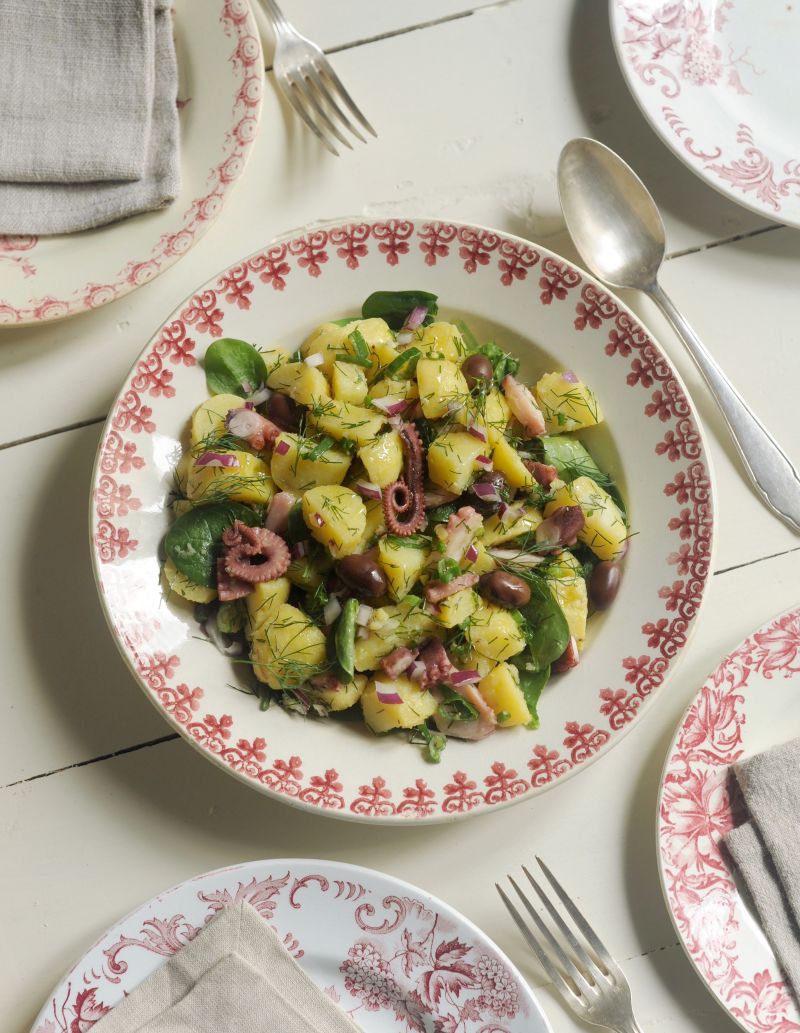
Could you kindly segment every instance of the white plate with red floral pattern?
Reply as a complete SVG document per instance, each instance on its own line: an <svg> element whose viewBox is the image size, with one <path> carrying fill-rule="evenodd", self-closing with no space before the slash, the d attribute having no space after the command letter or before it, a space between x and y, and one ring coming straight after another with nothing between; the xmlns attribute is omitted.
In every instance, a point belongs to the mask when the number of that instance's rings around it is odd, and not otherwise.
<svg viewBox="0 0 800 1033"><path fill-rule="evenodd" d="M97 308L151 281L188 251L218 217L228 193L243 169L257 131L262 98L263 60L258 30L247 0L174 0L174 23L178 63L182 185L179 195L169 207L85 232L48 237L0 235L0 327L41 323Z"/></svg>
<svg viewBox="0 0 800 1033"><path fill-rule="evenodd" d="M537 245L493 230L429 219L331 223L279 240L219 274L183 303L154 335L122 387L102 436L94 478L91 529L96 577L110 627L141 688L170 724L214 763L255 789L309 810L354 820L405 824L450 820L495 809L545 791L611 748L646 710L676 665L694 626L709 573L713 512L707 453L692 404L666 358L632 313L588 275ZM582 664L547 687L540 703L541 729L505 729L476 743L451 740L436 766L400 735L376 737L360 723L304 719L274 706L262 713L255 698L230 688L238 679L236 666L201 639L189 612L167 603L159 581L161 541L169 525L173 470L192 410L208 396L200 360L211 342L223 336L294 349L319 322L351 314L372 291L412 287L437 293L444 318L463 317L482 340L496 339L523 359L522 373L532 381L546 369L574 369L593 387L606 414L606 423L591 430L594 456L621 484L635 532L618 597L611 609L592 618Z"/></svg>
<svg viewBox="0 0 800 1033"><path fill-rule="evenodd" d="M63 979L39 1014L31 1033L69 1033L88 1029L199 932L223 907L246 899L281 937L287 949L314 982L366 1033L422 1033L434 1027L442 1033L550 1033L550 1023L522 977L497 947L466 918L423 890L373 870L336 862L308 860L266 860L249 862L197 876L157 896L109 929Z"/></svg>
<svg viewBox="0 0 800 1033"><path fill-rule="evenodd" d="M800 610L791 610L774 619L755 632L722 661L704 685L682 719L669 753L663 778L658 819L659 862L663 889L671 915L684 947L702 979L728 1013L749 1033L796 1033L800 1028L800 1009L787 988L776 958L762 931L753 906L739 888L728 856L720 846L721 839L745 817L738 789L728 774L732 764L800 734Z"/></svg>
<svg viewBox="0 0 800 1033"><path fill-rule="evenodd" d="M634 97L652 126L676 155L708 183L730 199L770 219L800 227L800 135L796 113L797 55L800 50L800 14L795 5L781 0L610 0L612 34L621 67Z"/></svg>

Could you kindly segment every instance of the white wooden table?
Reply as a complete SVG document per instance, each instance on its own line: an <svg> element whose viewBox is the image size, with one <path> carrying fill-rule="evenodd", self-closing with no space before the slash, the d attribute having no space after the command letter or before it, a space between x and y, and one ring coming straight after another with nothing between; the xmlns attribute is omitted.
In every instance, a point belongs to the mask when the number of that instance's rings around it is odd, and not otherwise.
<svg viewBox="0 0 800 1033"><path fill-rule="evenodd" d="M527 804L452 826L385 830L326 820L262 798L211 766L168 729L133 683L105 627L92 581L86 532L89 478L103 417L124 374L155 327L196 284L279 233L317 219L342 215L406 213L472 221L519 233L574 258L556 202L555 167L561 144L574 135L595 135L622 153L652 189L666 218L671 255L662 280L706 342L795 459L800 459L792 385L800 380L800 351L795 347L800 235L755 217L710 191L660 144L627 93L612 52L605 4L598 0L407 0L403 2L284 0L289 17L333 54L334 64L381 134L379 140L337 161L298 131L287 137L289 118L269 74L260 136L246 172L218 222L194 250L155 282L100 311L39 329L4 331L0 337L0 413L2 698L0 745L0 869L3 902L0 944L0 1013L4 1032L26 1033L49 988L111 922L161 889L202 870L257 857L310 856L358 862L418 883L464 912L500 944L538 987L544 982L496 899L492 880L540 851L577 896L630 977L643 1030L718 1032L735 1029L701 985L677 942L659 889L654 842L656 799L664 754L682 710L720 657L765 619L799 600L800 540L767 513L746 485L713 404L676 340L644 302L628 298L656 333L690 387L707 428L716 472L719 520L714 575L699 629L679 672L652 711L619 746L584 773ZM579 1028L545 985L540 997L556 1031Z"/></svg>

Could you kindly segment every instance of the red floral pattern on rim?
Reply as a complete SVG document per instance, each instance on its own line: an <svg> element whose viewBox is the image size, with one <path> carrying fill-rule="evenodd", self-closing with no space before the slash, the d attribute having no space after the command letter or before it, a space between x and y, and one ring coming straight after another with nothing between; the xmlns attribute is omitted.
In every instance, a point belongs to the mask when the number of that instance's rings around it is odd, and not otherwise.
<svg viewBox="0 0 800 1033"><path fill-rule="evenodd" d="M566 304L572 296L576 327L608 360L622 364L622 382L632 389L643 389L641 411L660 428L653 462L661 463L664 495L674 506L666 531L675 539L666 559L677 575L659 589L650 617L640 627L647 651L623 658L617 683L598 690L596 712L564 723L561 736L563 750L537 740L522 773L495 759L479 777L456 770L436 778L392 784L378 771L350 786L340 769L315 765L309 757L273 755L269 743L237 729L233 714L209 710L200 685L189 691L175 656L167 673L163 669L164 656L147 651L147 635L136 630L149 619L128 613L121 622L114 617L115 606L124 612L119 581L101 578L101 587L123 649L160 708L193 743L240 777L281 798L332 813L340 812L372 821L427 820L468 813L503 804L548 787L597 755L639 715L642 704L663 682L696 617L709 572L712 531L711 488L691 407L667 362L639 324L612 297L570 265L525 242L476 227L395 219L320 229L275 244L237 263L192 297L159 334L139 362L113 410L101 447L95 486L95 556L110 571L140 546L125 523L140 500L126 481L144 468L140 439L157 431L153 406L169 396L175 369L197 363L195 334L209 342L222 334L227 312L248 309L260 290L284 290L288 285L323 276L332 257L337 267L355 270L378 241L378 252L393 266L416 249L426 264L457 262L470 274L493 266L504 289L529 290L541 305ZM527 276L536 267L542 277Z"/></svg>
<svg viewBox="0 0 800 1033"><path fill-rule="evenodd" d="M731 795L729 767L743 756L746 693L753 675L769 680L779 673L787 680L800 673L800 609L782 615L748 638L721 663L705 683L683 719L666 766L659 807L659 842L662 880L674 922L687 951L704 979L730 1013L751 1033L799 1033L800 1014L775 962L768 970L744 972L737 936L739 925L737 906L739 895L721 847L721 838L738 823L737 802Z"/></svg>

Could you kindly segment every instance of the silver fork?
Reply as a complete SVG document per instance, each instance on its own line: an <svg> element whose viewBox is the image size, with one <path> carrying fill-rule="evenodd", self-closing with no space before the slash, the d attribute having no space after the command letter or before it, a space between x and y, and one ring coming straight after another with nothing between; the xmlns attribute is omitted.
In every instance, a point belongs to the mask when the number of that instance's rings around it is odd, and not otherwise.
<svg viewBox="0 0 800 1033"><path fill-rule="evenodd" d="M355 104L321 49L298 32L285 17L275 0L260 0L261 6L270 21L276 40L273 68L276 80L284 95L305 124L335 156L339 154L331 137L352 150L352 145L341 130L346 129L364 143L366 139L342 108L347 108L354 119L368 132L377 137L376 132Z"/></svg>
<svg viewBox="0 0 800 1033"><path fill-rule="evenodd" d="M584 917L541 859L537 857L537 862L558 898L579 932L581 938L568 926L542 887L525 866L521 867L563 940L563 945L559 942L513 878L507 876L539 934L538 938L499 884L495 885L506 907L547 974L567 1005L584 1021L624 1033L642 1033L633 1015L629 984L621 970Z"/></svg>

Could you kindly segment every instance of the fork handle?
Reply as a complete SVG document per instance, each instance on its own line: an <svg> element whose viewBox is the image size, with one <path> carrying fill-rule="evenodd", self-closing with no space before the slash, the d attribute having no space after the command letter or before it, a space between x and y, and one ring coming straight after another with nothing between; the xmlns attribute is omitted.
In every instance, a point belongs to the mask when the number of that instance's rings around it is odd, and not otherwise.
<svg viewBox="0 0 800 1033"><path fill-rule="evenodd" d="M265 12L272 21L274 28L278 30L287 30L291 28L290 24L275 0L260 0L261 6Z"/></svg>

